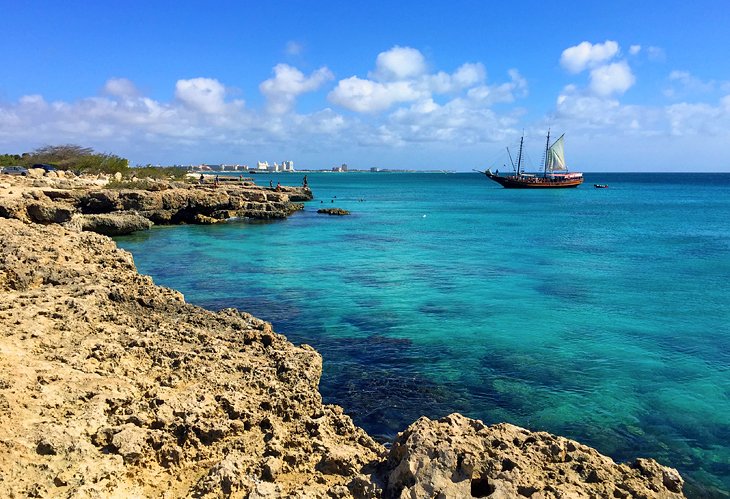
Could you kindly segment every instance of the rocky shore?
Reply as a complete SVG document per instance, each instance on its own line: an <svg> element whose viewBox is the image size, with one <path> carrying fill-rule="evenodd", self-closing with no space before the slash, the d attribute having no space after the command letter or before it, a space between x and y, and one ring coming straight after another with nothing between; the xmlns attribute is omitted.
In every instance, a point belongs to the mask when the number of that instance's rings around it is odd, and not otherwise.
<svg viewBox="0 0 730 499"><path fill-rule="evenodd" d="M0 434L0 497L231 497L368 498L557 497L682 498L683 480L676 471L644 458L622 465L575 441L506 424L488 426L455 413L436 421L422 418L407 427L387 449L358 428L340 407L323 404L318 388L323 359L309 345L295 346L263 321L233 308L214 313L186 303L180 292L158 286L137 272L132 257L106 236L80 230L75 217L105 214L99 206L129 207L120 211L152 221L151 212L161 209L173 213L168 220L184 220L194 199L211 199L203 216L214 218L222 206L235 206L244 195L216 190L180 194L176 186L142 195L98 193L98 187L78 188L79 194L62 193L58 186L38 186L37 196L14 185L0 189ZM265 193L267 205L284 207L301 193L269 193Z"/></svg>
<svg viewBox="0 0 730 499"><path fill-rule="evenodd" d="M284 218L304 207L300 202L312 199L311 189L303 187L283 187L279 190L260 187L251 182L192 183L147 180L121 183L121 178L93 177L23 177L2 175L0 179L0 217L43 224L56 223L113 236L149 229L153 224L208 224L224 222L231 218L272 219Z"/></svg>

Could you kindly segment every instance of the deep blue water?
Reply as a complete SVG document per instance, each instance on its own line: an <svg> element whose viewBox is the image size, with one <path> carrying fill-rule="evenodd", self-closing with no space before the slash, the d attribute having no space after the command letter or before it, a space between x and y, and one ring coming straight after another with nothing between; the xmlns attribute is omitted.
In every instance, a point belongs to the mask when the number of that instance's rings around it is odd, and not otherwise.
<svg viewBox="0 0 730 499"><path fill-rule="evenodd" d="M338 403L369 433L389 439L419 416L439 417L455 411L492 423L505 421L574 438L622 461L644 456L678 468L691 483L687 490L693 496L710 496L730 488L730 174L586 174L586 183L576 189L545 191L506 190L477 174L322 173L308 175L316 199L284 222L155 228L117 241L134 254L139 271L152 275L157 283L182 290L188 301L212 309L236 306L270 322L293 342L312 344L325 357L321 389L326 402ZM257 177L257 183L299 184L302 174ZM351 209L350 217L334 217L315 214L321 206ZM593 189L592 183L609 183L609 189Z"/></svg>

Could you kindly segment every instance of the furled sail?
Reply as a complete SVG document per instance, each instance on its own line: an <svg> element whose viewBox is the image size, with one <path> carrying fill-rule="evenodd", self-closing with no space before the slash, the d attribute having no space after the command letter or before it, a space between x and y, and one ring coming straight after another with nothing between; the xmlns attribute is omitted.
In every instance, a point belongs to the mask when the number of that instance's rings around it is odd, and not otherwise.
<svg viewBox="0 0 730 499"><path fill-rule="evenodd" d="M565 135L561 135L548 150L547 155L547 162L546 166L548 171L561 170L567 170L565 163L563 139Z"/></svg>

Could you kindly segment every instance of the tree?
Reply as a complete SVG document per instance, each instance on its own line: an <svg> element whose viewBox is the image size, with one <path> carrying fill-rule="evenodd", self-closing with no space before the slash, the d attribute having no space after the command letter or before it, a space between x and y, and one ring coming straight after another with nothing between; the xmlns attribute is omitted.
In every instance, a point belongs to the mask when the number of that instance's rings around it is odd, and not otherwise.
<svg viewBox="0 0 730 499"><path fill-rule="evenodd" d="M69 144L52 146L48 145L36 149L25 158L24 162L29 165L40 163L52 164L63 170L71 170L92 173L106 173L127 172L129 168L127 159L112 154L95 152L92 148Z"/></svg>
<svg viewBox="0 0 730 499"><path fill-rule="evenodd" d="M9 166L20 165L22 157L16 154L2 154L0 157L0 166Z"/></svg>

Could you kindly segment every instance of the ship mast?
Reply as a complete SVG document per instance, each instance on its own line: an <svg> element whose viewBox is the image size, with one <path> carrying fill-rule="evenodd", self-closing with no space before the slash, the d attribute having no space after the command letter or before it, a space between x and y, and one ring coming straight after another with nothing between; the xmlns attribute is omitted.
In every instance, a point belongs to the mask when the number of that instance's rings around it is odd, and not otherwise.
<svg viewBox="0 0 730 499"><path fill-rule="evenodd" d="M546 146L544 160L544 178L546 177L547 173L547 166L549 149L550 133L550 129L548 129L547 137L546 142Z"/></svg>
<svg viewBox="0 0 730 499"><path fill-rule="evenodd" d="M522 157L523 146L524 134L521 138L520 147L518 157L517 172L517 176L519 176L520 172Z"/></svg>
<svg viewBox="0 0 730 499"><path fill-rule="evenodd" d="M514 172L515 169L515 165L508 147L507 148L507 152Z"/></svg>

